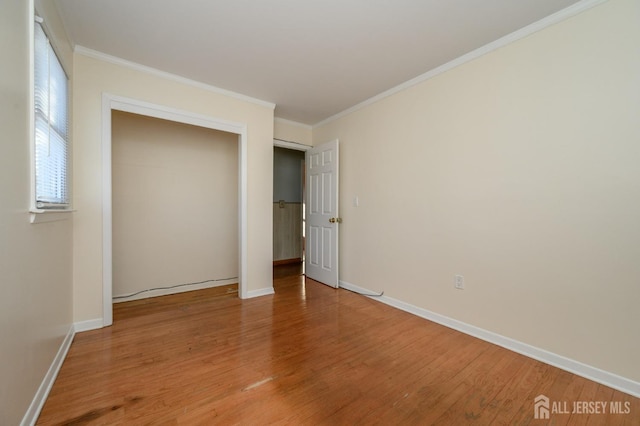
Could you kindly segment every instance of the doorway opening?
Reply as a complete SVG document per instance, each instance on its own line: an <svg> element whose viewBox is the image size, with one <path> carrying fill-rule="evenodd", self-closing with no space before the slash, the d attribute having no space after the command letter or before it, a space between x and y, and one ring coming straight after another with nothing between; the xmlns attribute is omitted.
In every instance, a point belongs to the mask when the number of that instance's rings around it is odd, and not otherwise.
<svg viewBox="0 0 640 426"><path fill-rule="evenodd" d="M310 146L274 139L273 196L273 256L274 278L281 276L304 275L305 244L305 151L311 148Z"/></svg>
<svg viewBox="0 0 640 426"><path fill-rule="evenodd" d="M119 111L112 111L112 220L113 302L117 303L215 287L225 286L226 293L237 295L238 265L238 162L237 136L232 133Z"/></svg>
<svg viewBox="0 0 640 426"><path fill-rule="evenodd" d="M247 274L247 133L247 125L243 123L236 123L203 115L137 100L104 93L102 101L102 173L103 239L103 326L108 326L112 324L113 320L112 302L113 298L113 249L112 220L113 216L112 207L112 111L119 111L181 123L234 134L237 139L238 185L237 209L238 219L238 294L240 298L248 297L246 278Z"/></svg>

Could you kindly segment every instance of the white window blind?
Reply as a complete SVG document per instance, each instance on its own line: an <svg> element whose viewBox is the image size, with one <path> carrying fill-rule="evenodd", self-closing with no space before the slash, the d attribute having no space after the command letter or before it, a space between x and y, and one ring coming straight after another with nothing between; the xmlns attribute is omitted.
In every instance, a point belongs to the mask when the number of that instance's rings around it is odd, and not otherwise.
<svg viewBox="0 0 640 426"><path fill-rule="evenodd" d="M35 27L34 87L35 131L35 198L37 208L66 208L69 204L67 175L68 149L68 81L65 73L41 25L36 22Z"/></svg>

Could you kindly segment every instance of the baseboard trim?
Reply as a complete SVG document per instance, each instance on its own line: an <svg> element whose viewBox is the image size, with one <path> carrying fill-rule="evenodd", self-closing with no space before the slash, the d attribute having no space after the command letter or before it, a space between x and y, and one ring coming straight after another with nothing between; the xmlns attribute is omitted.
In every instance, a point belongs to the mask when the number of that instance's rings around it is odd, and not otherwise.
<svg viewBox="0 0 640 426"><path fill-rule="evenodd" d="M75 333L93 330L101 328L105 326L104 322L102 318L97 318L99 319L94 319L90 320L75 322L73 325Z"/></svg>
<svg viewBox="0 0 640 426"><path fill-rule="evenodd" d="M75 335L75 326L71 325L68 332L64 338L58 351L51 364L32 401L20 424L22 426L30 426L35 425L41 411L52 387L63 363Z"/></svg>
<svg viewBox="0 0 640 426"><path fill-rule="evenodd" d="M238 283L237 278L229 279L211 281L207 282L164 289L147 290L139 294L130 296L118 295L114 295L112 302L115 304L131 301L161 296L181 293L191 291L206 289Z"/></svg>
<svg viewBox="0 0 640 426"><path fill-rule="evenodd" d="M640 383L618 375L542 349L448 317L387 296L371 297L371 298L396 308L483 340L500 346L504 348L545 363L572 373L636 397L640 397ZM373 293L373 291L344 281L340 281L340 286L346 289L360 293Z"/></svg>
<svg viewBox="0 0 640 426"><path fill-rule="evenodd" d="M246 298L247 299L258 297L275 294L273 287L268 287L260 289L254 290L247 291Z"/></svg>

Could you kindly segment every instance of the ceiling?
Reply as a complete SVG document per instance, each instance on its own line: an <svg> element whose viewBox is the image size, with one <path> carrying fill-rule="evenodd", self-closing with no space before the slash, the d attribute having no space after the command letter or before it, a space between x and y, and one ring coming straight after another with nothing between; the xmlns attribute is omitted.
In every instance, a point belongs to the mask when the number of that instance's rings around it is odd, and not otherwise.
<svg viewBox="0 0 640 426"><path fill-rule="evenodd" d="M312 125L471 51L573 4L578 0L238 0L55 0L72 43L130 61L275 104L277 117Z"/></svg>

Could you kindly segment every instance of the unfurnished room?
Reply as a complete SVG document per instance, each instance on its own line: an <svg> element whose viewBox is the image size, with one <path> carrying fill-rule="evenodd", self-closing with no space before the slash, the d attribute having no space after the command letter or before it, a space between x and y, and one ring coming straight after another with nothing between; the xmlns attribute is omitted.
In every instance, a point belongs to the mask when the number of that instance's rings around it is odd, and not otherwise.
<svg viewBox="0 0 640 426"><path fill-rule="evenodd" d="M0 7L1 96L0 206L0 425L197 424L457 425L466 424L640 425L640 29L640 0L404 0L250 1L2 0Z"/></svg>

